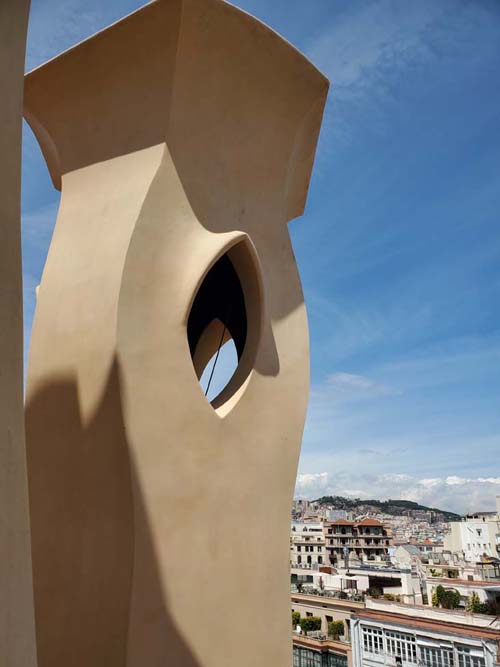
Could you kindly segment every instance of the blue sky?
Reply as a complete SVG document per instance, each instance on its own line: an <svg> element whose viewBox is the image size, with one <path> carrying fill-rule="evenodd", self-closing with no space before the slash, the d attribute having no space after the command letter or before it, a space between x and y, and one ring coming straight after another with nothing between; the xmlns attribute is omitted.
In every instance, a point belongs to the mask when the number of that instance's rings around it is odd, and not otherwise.
<svg viewBox="0 0 500 667"><path fill-rule="evenodd" d="M311 334L311 396L297 483L297 495L311 497L331 493L369 497L402 497L458 511L494 507L494 494L500 494L500 117L500 2L493 0L244 0L234 3L263 20L300 49L330 78L331 88L305 215L289 225L304 288ZM31 68L144 4L134 0L32 0L26 69ZM52 188L43 159L29 129L25 128L23 154L23 226L25 334L27 348L34 306L34 287L39 283L60 197Z"/></svg>

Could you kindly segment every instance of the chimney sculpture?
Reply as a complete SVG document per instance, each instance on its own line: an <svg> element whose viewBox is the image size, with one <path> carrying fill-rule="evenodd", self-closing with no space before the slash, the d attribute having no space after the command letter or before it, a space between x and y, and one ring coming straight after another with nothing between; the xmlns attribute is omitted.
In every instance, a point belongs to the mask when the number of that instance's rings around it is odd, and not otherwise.
<svg viewBox="0 0 500 667"><path fill-rule="evenodd" d="M292 660L288 563L290 510L308 396L309 368L306 310L286 223L303 212L329 82L300 53L263 24L222 0L157 0L26 75L25 115L42 147L55 187L62 189L60 209L39 292L30 352L26 419L34 583L39 667L257 667L290 667ZM239 364L229 383L210 404L197 381L208 361L228 337L234 340Z"/></svg>

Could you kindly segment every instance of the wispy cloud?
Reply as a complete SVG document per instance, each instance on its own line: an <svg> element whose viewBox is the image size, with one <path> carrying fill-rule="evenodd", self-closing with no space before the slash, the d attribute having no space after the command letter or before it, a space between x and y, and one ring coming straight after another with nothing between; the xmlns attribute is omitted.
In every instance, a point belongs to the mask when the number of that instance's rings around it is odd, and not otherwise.
<svg viewBox="0 0 500 667"><path fill-rule="evenodd" d="M418 80L441 60L455 56L478 59L476 35L490 26L493 17L486 4L446 0L438 3L428 0L413 3L396 0L380 0L376 2L354 3L311 40L306 50L308 56L331 80L333 89L327 114L327 127L324 133L337 142L352 138L357 125L352 118L353 114L364 113L373 131L385 133L390 127L391 115L386 113L387 104L398 100L399 80L409 76ZM482 51L490 46L486 42L479 47Z"/></svg>
<svg viewBox="0 0 500 667"><path fill-rule="evenodd" d="M313 388L313 399L319 403L324 402L329 404L342 401L348 401L368 399L372 399L383 396L389 396L398 393L393 389L372 379L361 375L343 372L338 372L327 376L320 390Z"/></svg>
<svg viewBox="0 0 500 667"><path fill-rule="evenodd" d="M365 375L343 371L331 374L312 388L301 457L300 472L314 474L318 469L329 473L331 483L349 489L373 489L368 495L374 495L373 480L380 475L406 475L423 479L475 479L482 483L497 476L500 470L496 453L500 447L500 415L498 411L498 369L500 362L500 339L493 336L489 338L458 338L410 353L406 351L398 359L367 363ZM447 488L440 484L436 490Z"/></svg>

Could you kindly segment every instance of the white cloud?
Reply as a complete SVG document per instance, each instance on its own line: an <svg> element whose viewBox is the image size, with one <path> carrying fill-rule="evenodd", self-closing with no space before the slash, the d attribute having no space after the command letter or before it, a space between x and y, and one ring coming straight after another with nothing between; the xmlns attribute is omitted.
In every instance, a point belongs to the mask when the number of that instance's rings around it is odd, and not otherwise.
<svg viewBox="0 0 500 667"><path fill-rule="evenodd" d="M463 478L455 475L435 478L419 478L403 473L391 473L372 476L338 473L300 473L297 479L296 496L314 499L324 495L338 495L349 497L384 499L402 499L414 501L429 506L460 513L482 510L495 509L495 495L500 495L500 477L490 477ZM365 487L358 488L360 479L366 483Z"/></svg>
<svg viewBox="0 0 500 667"><path fill-rule="evenodd" d="M479 60L493 41L478 39L478 35L489 34L497 23L496 10L483 3L454 0L403 2L399 0L378 0L374 2L348 3L346 11L335 13L335 22L325 25L324 30L306 45L305 52L314 64L331 80L331 90L324 119L317 170L320 176L324 173L323 160L341 147L355 142L360 133L358 119L362 116L364 129L376 135L385 136L390 133L392 128L388 106L397 105L401 114L399 95L402 81L409 77L417 82L423 79L437 81L443 63L455 68ZM411 106L406 112L412 114Z"/></svg>
<svg viewBox="0 0 500 667"><path fill-rule="evenodd" d="M410 481L411 481L412 477L409 475L399 473L401 474L389 474L383 475L382 479L388 483L396 482L397 483L406 483Z"/></svg>
<svg viewBox="0 0 500 667"><path fill-rule="evenodd" d="M301 466L304 471L324 470L337 473L355 468L361 474L405 473L426 481L449 476L465 478L496 478L500 473L497 451L500 446L500 418L494 398L498 391L497 387L500 338L452 339L412 353L403 355L393 360L371 365L364 374L341 371L325 377L324 381L312 387L303 444Z"/></svg>
<svg viewBox="0 0 500 667"><path fill-rule="evenodd" d="M404 10L400 2L393 0L381 0L375 3L365 3L361 9L344 12L336 22L326 27L323 33L312 42L307 50L307 55L330 79L332 86L330 100L325 117L325 129L338 145L339 140L350 139L353 127L352 116L361 110L368 115L367 122L374 131L379 132L387 125L386 116L380 108L394 96L394 85L409 69L413 70L436 59L436 54L430 46L428 35L448 8L450 0L439 3L424 1L417 3L404 3Z"/></svg>
<svg viewBox="0 0 500 667"><path fill-rule="evenodd" d="M329 477L328 473L324 472L323 473L307 474L298 474L296 482L296 495L300 497L304 496L309 497L317 495L321 495L321 491L327 489L329 485Z"/></svg>
<svg viewBox="0 0 500 667"><path fill-rule="evenodd" d="M441 483L441 479L439 478L431 478L425 479L426 478L419 480L419 484L424 487L429 489L440 485Z"/></svg>
<svg viewBox="0 0 500 667"><path fill-rule="evenodd" d="M439 4L426 2L405 5L403 10L400 3L393 0L382 0L376 3L367 3L361 11L346 13L345 18L329 28L312 46L309 53L315 63L330 74L338 96L344 97L363 92L363 82L372 71L388 64L401 69L407 67L412 57L429 57L430 50L424 39L425 31L436 22L446 10L446 3Z"/></svg>

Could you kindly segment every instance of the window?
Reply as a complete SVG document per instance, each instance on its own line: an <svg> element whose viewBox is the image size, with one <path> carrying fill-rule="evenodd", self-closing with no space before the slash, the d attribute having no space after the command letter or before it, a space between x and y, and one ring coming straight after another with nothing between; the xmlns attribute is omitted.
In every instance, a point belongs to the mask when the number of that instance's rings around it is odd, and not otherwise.
<svg viewBox="0 0 500 667"><path fill-rule="evenodd" d="M469 647L465 647L457 646L458 663L458 667L485 667L485 661L484 657L477 655L477 652L472 653Z"/></svg>
<svg viewBox="0 0 500 667"><path fill-rule="evenodd" d="M314 652L311 650L302 648L300 651L300 662L298 663L300 667L321 667L322 664L321 655L322 654Z"/></svg>
<svg viewBox="0 0 500 667"><path fill-rule="evenodd" d="M383 631L377 628L367 627L362 627L363 641L363 647L366 652L376 654L383 653Z"/></svg>
<svg viewBox="0 0 500 667"><path fill-rule="evenodd" d="M390 631L386 631L385 635L386 639L387 653L395 657L400 657L403 661L417 663L416 654L416 646L415 637L404 633Z"/></svg>
<svg viewBox="0 0 500 667"><path fill-rule="evenodd" d="M328 653L328 661L327 663L328 667L347 667L347 657L343 655L332 653Z"/></svg>
<svg viewBox="0 0 500 667"><path fill-rule="evenodd" d="M453 667L453 650L439 647L420 646L421 659L426 667Z"/></svg>

